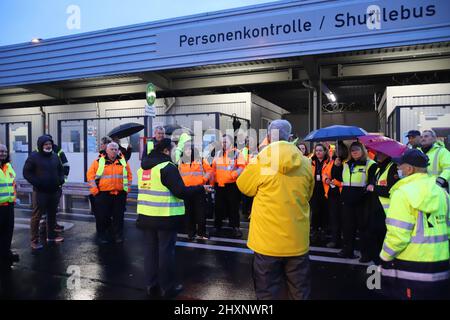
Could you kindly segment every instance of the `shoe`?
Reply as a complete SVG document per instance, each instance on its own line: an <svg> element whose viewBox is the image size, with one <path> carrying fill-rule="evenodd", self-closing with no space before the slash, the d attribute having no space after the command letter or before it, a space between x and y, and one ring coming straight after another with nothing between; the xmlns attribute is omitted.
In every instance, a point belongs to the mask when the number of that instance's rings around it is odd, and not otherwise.
<svg viewBox="0 0 450 320"><path fill-rule="evenodd" d="M37 240L35 240L31 242L31 248L34 250L38 250L43 248L43 245Z"/></svg>
<svg viewBox="0 0 450 320"><path fill-rule="evenodd" d="M172 299L176 297L179 293L183 291L184 288L182 284L177 284L179 285L176 285L172 288L161 294L161 297L164 299Z"/></svg>
<svg viewBox="0 0 450 320"><path fill-rule="evenodd" d="M197 235L196 239L201 240L208 240L209 238L209 236L207 235Z"/></svg>
<svg viewBox="0 0 450 320"><path fill-rule="evenodd" d="M332 241L326 244L327 249L328 248L337 248L337 243Z"/></svg>
<svg viewBox="0 0 450 320"><path fill-rule="evenodd" d="M55 227L54 231L57 232L63 232L65 227L62 225L56 224Z"/></svg>
<svg viewBox="0 0 450 320"><path fill-rule="evenodd" d="M359 260L360 263L367 263L373 260L371 258L366 256L362 256Z"/></svg>
<svg viewBox="0 0 450 320"><path fill-rule="evenodd" d="M60 236L56 236L55 238L47 238L47 242L50 242L59 243L64 241L64 238Z"/></svg>
<svg viewBox="0 0 450 320"><path fill-rule="evenodd" d="M238 228L233 228L232 235L233 238L242 238L242 234L243 235L241 230Z"/></svg>

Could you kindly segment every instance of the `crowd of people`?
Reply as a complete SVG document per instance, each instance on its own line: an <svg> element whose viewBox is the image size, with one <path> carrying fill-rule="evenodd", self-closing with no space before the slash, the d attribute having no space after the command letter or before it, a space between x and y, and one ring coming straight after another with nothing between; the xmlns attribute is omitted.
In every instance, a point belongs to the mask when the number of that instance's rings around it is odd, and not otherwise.
<svg viewBox="0 0 450 320"><path fill-rule="evenodd" d="M254 251L253 274L257 299L308 299L310 295L310 268L308 255L310 245L341 249L337 256L346 259L359 258L360 263L373 262L381 267L386 294L394 298L440 297L449 279L449 245L450 227L448 185L450 177L450 153L431 130L408 132L410 149L397 159L379 151L375 154L359 141L315 144L310 155L306 144L292 137L290 122L276 119L269 126L267 136L257 149L251 137L221 136L221 147L206 155L201 154L188 134L182 133L177 144L167 137L163 127L158 127L145 145L139 170L133 174L128 163L132 151L108 137L102 138L98 158L92 162L86 174L90 192L91 207L96 219L96 228L100 245L124 242L124 215L131 186L136 173L138 189L136 225L144 235L144 269L148 296L171 298L183 289L175 277L175 245L178 231L182 228L190 240L208 240L206 217L214 196L214 234L221 236L225 218L234 238L242 238L240 210L242 202L242 214L249 217L248 247ZM66 157L49 135L42 135L37 142L37 150L30 154L23 169L23 176L33 187L31 229L31 248L39 251L47 242L63 242L62 228L55 220L62 187L70 170ZM2 271L20 259L11 249L16 196L14 171L9 160L6 146L0 145L0 252ZM244 147L238 150L235 139L241 139ZM40 236L39 228L44 234L44 242ZM358 258L355 254L357 248L361 254ZM40 221L46 215L44 226Z"/></svg>

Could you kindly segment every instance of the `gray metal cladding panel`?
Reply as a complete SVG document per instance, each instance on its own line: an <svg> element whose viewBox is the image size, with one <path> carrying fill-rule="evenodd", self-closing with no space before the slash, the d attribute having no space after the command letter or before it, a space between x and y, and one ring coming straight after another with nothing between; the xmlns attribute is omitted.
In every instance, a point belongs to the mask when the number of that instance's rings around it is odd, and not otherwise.
<svg viewBox="0 0 450 320"><path fill-rule="evenodd" d="M387 0L351 0L333 1L313 0L299 1L283 1L138 25L45 40L37 44L20 44L0 48L0 87L36 83L147 71L163 70L204 65L287 57L374 48L446 41L450 41L450 20L448 16L450 0L411 0L402 2ZM369 12L378 16L378 21L369 22Z"/></svg>

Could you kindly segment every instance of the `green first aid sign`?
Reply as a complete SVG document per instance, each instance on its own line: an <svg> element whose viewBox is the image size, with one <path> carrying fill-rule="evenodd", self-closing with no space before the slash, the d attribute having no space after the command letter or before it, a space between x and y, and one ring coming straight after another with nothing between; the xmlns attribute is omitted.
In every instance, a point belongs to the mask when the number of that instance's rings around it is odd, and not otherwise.
<svg viewBox="0 0 450 320"><path fill-rule="evenodd" d="M150 104L150 106L154 104L156 99L156 91L155 86L151 83L150 82L147 86L146 93L146 99L149 106Z"/></svg>

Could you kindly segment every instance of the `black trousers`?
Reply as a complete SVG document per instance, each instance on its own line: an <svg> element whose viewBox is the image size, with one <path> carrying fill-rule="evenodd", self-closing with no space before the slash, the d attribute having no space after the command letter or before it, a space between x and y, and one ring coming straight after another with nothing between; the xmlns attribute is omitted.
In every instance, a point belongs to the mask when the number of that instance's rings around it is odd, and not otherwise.
<svg viewBox="0 0 450 320"><path fill-rule="evenodd" d="M204 193L196 193L191 197L184 200L185 206L185 218L188 235L193 236L197 234L200 236L206 236L206 199Z"/></svg>
<svg viewBox="0 0 450 320"><path fill-rule="evenodd" d="M145 280L148 287L154 287L159 286L162 292L168 292L176 285L175 262L175 247L177 234L177 230L159 230L147 229L143 231L144 235L144 260Z"/></svg>
<svg viewBox="0 0 450 320"><path fill-rule="evenodd" d="M97 226L97 230L100 236L106 236L110 230L114 236L118 237L122 237L123 233L124 218L124 214L126 205L126 200L127 194L123 191L119 192L119 194L115 195L110 194L110 193L106 191L104 192L100 192L95 198L95 210Z"/></svg>
<svg viewBox="0 0 450 320"><path fill-rule="evenodd" d="M333 192L330 191L328 195L329 220L332 238L331 240L336 243L340 244L342 240L342 201L339 193Z"/></svg>
<svg viewBox="0 0 450 320"><path fill-rule="evenodd" d="M14 225L14 204L10 204L6 206L0 206L0 265L10 266L12 262L11 259L11 244L13 235Z"/></svg>
<svg viewBox="0 0 450 320"><path fill-rule="evenodd" d="M205 197L206 201L206 218L209 219L213 219L214 215L214 207L215 197L214 199L212 193L208 193Z"/></svg>
<svg viewBox="0 0 450 320"><path fill-rule="evenodd" d="M353 254L355 246L355 241L357 229L359 231L359 235L360 241L359 240L361 255L365 257L370 257L370 245L371 237L369 229L367 213L365 209L365 204L363 199L362 201L355 203L349 204L344 202L343 211L343 249L345 253L349 254Z"/></svg>
<svg viewBox="0 0 450 320"><path fill-rule="evenodd" d="M61 188L59 190L53 193L48 193L33 191L32 198L33 209L30 227L31 231L31 241L39 241L39 225L42 215L47 214L46 223L47 238L52 239L56 237L55 229L56 223L56 215L61 195Z"/></svg>
<svg viewBox="0 0 450 320"><path fill-rule="evenodd" d="M239 208L241 196L241 194L237 187L236 183L225 184L224 187L217 186L215 190L216 190L215 206L215 228L222 228L222 221L227 215L229 219L229 226L233 228L239 228L240 224Z"/></svg>
<svg viewBox="0 0 450 320"><path fill-rule="evenodd" d="M258 300L278 300L282 299L299 300L304 300L309 299L311 289L310 280L310 266L308 254L300 256L288 257L273 257L255 253L253 263L253 277L256 296Z"/></svg>
<svg viewBox="0 0 450 320"><path fill-rule="evenodd" d="M327 230L328 226L328 201L325 197L325 193L324 192L322 184L320 187L315 187L312 197L310 201L311 209L311 227L313 232L317 232L319 230ZM316 182L321 183L322 182Z"/></svg>

